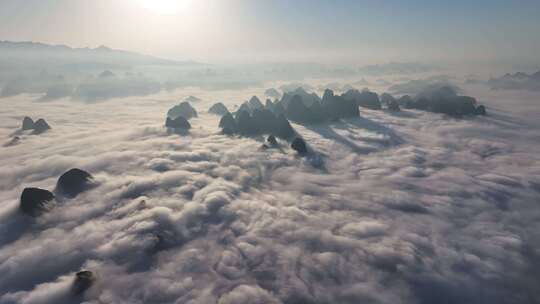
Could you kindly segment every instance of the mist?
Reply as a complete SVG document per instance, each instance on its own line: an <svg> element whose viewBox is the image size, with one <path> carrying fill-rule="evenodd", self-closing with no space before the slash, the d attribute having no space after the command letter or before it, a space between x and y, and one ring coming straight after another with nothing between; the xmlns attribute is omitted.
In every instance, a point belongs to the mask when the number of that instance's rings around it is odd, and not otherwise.
<svg viewBox="0 0 540 304"><path fill-rule="evenodd" d="M253 303L316 304L339 303L423 304L440 303L540 303L540 206L540 95L537 35L530 32L539 22L530 16L537 3L527 0L514 5L500 1L475 3L418 1L396 4L367 1L297 1L293 3L252 1L28 1L0 2L0 304L61 303Z"/></svg>
<svg viewBox="0 0 540 304"><path fill-rule="evenodd" d="M27 1L3 1L0 5L0 17L3 21L0 33L1 40L42 42L55 45L62 44L80 48L96 48L103 45L116 49L130 50L163 58L211 63L230 64L290 62L317 62L327 64L354 64L366 66L391 62L418 62L438 65L485 66L492 70L496 66L512 67L536 65L536 70L540 69L536 51L540 46L535 12L539 9L537 0L525 0L516 5L502 0L467 3L460 1L416 1L400 3L381 3L369 0L356 1L342 0L332 2L303 0L293 2L282 0L269 2L240 0L224 1L165 0L149 1L144 0L46 1L31 0Z"/></svg>

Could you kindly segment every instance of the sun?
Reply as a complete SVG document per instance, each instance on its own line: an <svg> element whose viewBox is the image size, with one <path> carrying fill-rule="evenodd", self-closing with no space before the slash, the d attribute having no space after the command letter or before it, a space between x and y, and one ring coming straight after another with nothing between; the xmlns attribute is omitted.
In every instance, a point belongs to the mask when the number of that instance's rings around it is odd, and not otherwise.
<svg viewBox="0 0 540 304"><path fill-rule="evenodd" d="M173 14L179 12L179 11L185 3L185 0L139 0L142 7L150 11L162 14Z"/></svg>

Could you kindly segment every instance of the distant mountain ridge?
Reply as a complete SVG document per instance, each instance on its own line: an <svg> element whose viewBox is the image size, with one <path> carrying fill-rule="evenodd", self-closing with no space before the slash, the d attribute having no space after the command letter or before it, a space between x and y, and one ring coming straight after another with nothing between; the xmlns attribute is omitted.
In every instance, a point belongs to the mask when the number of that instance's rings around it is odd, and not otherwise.
<svg viewBox="0 0 540 304"><path fill-rule="evenodd" d="M108 66L115 67L130 67L144 65L172 65L176 66L197 65L201 63L190 61L179 61L160 58L129 51L112 49L106 46L102 46L95 48L74 48L64 45L54 45L37 42L26 42L0 41L0 67L32 67L47 68L47 66L58 67L80 66L95 65L101 68Z"/></svg>
<svg viewBox="0 0 540 304"><path fill-rule="evenodd" d="M519 90L540 91L540 71L530 75L526 73L519 72L512 74L508 73L501 77L497 78L492 78L488 80L488 84L492 89L505 90Z"/></svg>

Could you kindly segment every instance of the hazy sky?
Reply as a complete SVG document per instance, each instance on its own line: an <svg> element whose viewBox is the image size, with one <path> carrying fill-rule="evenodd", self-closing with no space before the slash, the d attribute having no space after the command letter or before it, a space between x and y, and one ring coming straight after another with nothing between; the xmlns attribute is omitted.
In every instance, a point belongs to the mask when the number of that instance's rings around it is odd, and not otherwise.
<svg viewBox="0 0 540 304"><path fill-rule="evenodd" d="M454 62L473 61L522 63L536 62L540 53L540 0L509 1L505 0L448 1L430 0L393 1L333 0L176 0L0 0L0 40L31 40L80 47L106 45L113 48L133 50L163 57L211 62L272 61L309 61L362 63L396 61L447 61Z"/></svg>

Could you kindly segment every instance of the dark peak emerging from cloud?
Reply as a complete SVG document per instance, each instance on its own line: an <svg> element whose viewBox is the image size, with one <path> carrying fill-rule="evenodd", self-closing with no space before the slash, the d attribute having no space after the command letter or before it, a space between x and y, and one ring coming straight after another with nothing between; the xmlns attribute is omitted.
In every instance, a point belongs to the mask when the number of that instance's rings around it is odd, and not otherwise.
<svg viewBox="0 0 540 304"><path fill-rule="evenodd" d="M248 102L249 105L252 110L260 110L264 108L264 106L260 100L257 96L253 96Z"/></svg>
<svg viewBox="0 0 540 304"><path fill-rule="evenodd" d="M301 87L298 87L293 90L287 91L283 91L285 92L281 99L281 103L286 107L292 100L295 96L299 96L302 100L306 106L311 106L313 103L322 101L321 100L321 98L315 93L308 93L304 87L300 86ZM307 90L311 90L310 91L314 89L313 87L308 87Z"/></svg>
<svg viewBox="0 0 540 304"><path fill-rule="evenodd" d="M238 129L240 134L253 134L264 133L269 130L273 130L273 127L264 127L259 126L257 131L256 123L265 122L271 125L270 121L287 119L301 124L316 124L338 120L344 118L355 117L359 116L359 106L377 110L383 109L382 108L377 94L366 90L361 92L356 90L350 90L341 95L335 95L333 91L329 89L325 90L322 98L315 93L309 93L300 87L291 92L286 92L281 99L274 102L267 100L264 106L256 96L251 98L248 102L243 103L236 112L234 124L231 114L223 117L220 123L220 127L224 130L224 133L237 133L232 130ZM281 124L286 125L282 120ZM250 119L254 119L253 124ZM242 128L246 125L246 129Z"/></svg>
<svg viewBox="0 0 540 304"><path fill-rule="evenodd" d="M96 275L91 271L85 270L83 271L77 272L73 281L71 291L76 295L82 294L83 293L91 287L97 279Z"/></svg>
<svg viewBox="0 0 540 304"><path fill-rule="evenodd" d="M34 129L34 127L35 123L34 123L33 119L27 116L23 118L22 127L21 129L24 130L30 130Z"/></svg>
<svg viewBox="0 0 540 304"><path fill-rule="evenodd" d="M33 217L36 217L47 211L51 202L53 201L55 197L53 193L47 190L38 188L31 187L29 188L25 188L22 193L20 199L20 210L24 213Z"/></svg>
<svg viewBox="0 0 540 304"><path fill-rule="evenodd" d="M51 127L43 118L39 118L34 125L34 133L39 134L40 134L50 129Z"/></svg>
<svg viewBox="0 0 540 304"><path fill-rule="evenodd" d="M216 103L209 108L208 113L216 115L223 116L230 112L229 111L225 105L223 103L219 102L217 103Z"/></svg>
<svg viewBox="0 0 540 304"><path fill-rule="evenodd" d="M219 125L225 135L237 134L245 136L253 136L266 134L275 136L286 139L293 137L296 133L283 113L277 113L266 107L260 108L251 108L247 101L242 108L236 112L234 117L229 113L221 118Z"/></svg>
<svg viewBox="0 0 540 304"><path fill-rule="evenodd" d="M295 135L296 133L285 116L285 111L280 102L274 103L268 99L264 106L258 97L254 96L248 101L243 103L235 113L234 116L230 113L225 114L220 121L219 126L224 134L230 135L235 134L246 136L253 136L266 134L288 139Z"/></svg>
<svg viewBox="0 0 540 304"><path fill-rule="evenodd" d="M34 135L35 134L40 134L45 132L50 129L51 129L50 125L43 119L41 118L35 121L31 118L27 116L23 118L21 129L23 131L33 130Z"/></svg>
<svg viewBox="0 0 540 304"><path fill-rule="evenodd" d="M167 117L166 120L165 126L168 128L175 130L187 130L191 129L191 125L187 119L181 116L177 116L179 117L173 118Z"/></svg>
<svg viewBox="0 0 540 304"><path fill-rule="evenodd" d="M314 124L331 121L348 117L357 117L359 114L357 101L346 97L345 94L340 96L334 94L330 89L325 90L322 100L316 93L309 94L299 89L291 93L286 93L280 101L273 106L277 109L283 109L287 118L293 121L303 124Z"/></svg>
<svg viewBox="0 0 540 304"><path fill-rule="evenodd" d="M380 95L380 98L381 104L387 105L385 106L391 111L396 112L401 110L398 100L395 97L388 93L384 93Z"/></svg>
<svg viewBox="0 0 540 304"><path fill-rule="evenodd" d="M63 174L58 180L55 191L58 193L71 198L75 197L86 190L90 189L94 184L94 180L93 176L89 173L85 171L78 168L73 168Z"/></svg>
<svg viewBox="0 0 540 304"><path fill-rule="evenodd" d="M422 91L417 94L416 99L426 98L427 99L439 99L452 98L457 96L457 90L455 87L444 85L430 85L425 87Z"/></svg>
<svg viewBox="0 0 540 304"><path fill-rule="evenodd" d="M190 118L198 117L197 111L191 106L189 102L184 101L177 105L173 107L168 111L167 116L168 117L172 119L175 119L179 117L183 117L187 120L192 119Z"/></svg>
<svg viewBox="0 0 540 304"><path fill-rule="evenodd" d="M226 113L221 119L219 123L219 126L222 130L224 134L230 135L236 133L237 128L236 126L236 122L234 116L230 113Z"/></svg>
<svg viewBox="0 0 540 304"><path fill-rule="evenodd" d="M395 94L406 94L415 95L420 93L424 91L428 87L441 87L445 86L447 87L451 87L454 91L459 92L459 88L453 84L450 77L446 75L436 75L438 76L433 76L423 79L415 79L396 84L390 87L389 91Z"/></svg>
<svg viewBox="0 0 540 304"><path fill-rule="evenodd" d="M533 74L527 74L522 72L518 72L514 74L510 74L508 73L501 77L497 78L493 78L489 79L487 83L492 89L499 90L521 90L536 91L540 91L540 71Z"/></svg>
<svg viewBox="0 0 540 304"><path fill-rule="evenodd" d="M298 137L296 138L295 138L291 144L291 148L298 152L299 154L303 155L307 153L308 151L307 146L305 142L302 138Z"/></svg>
<svg viewBox="0 0 540 304"><path fill-rule="evenodd" d="M55 204L56 194L61 197L70 199L75 197L81 193L90 189L97 185L92 175L85 171L77 168L73 168L61 175L56 184L54 191L54 193L48 190L34 187L28 187L24 189L21 195L19 209L24 213L33 217L37 217L51 210Z"/></svg>
<svg viewBox="0 0 540 304"><path fill-rule="evenodd" d="M475 98L468 96L460 96L457 92L458 90L452 86L438 85L431 84L427 86L413 98L408 95L402 96L397 102L397 106L401 105L402 106L409 109L414 109L444 114L455 117L461 117L465 115L486 115L486 108L482 105L477 105L477 101ZM395 109L396 104L393 104L392 109Z"/></svg>
<svg viewBox="0 0 540 304"><path fill-rule="evenodd" d="M342 95L345 99L353 101L359 106L374 110L378 110L382 109L378 94L373 92L372 92L367 89L362 90L361 92L355 89L353 89L346 92Z"/></svg>
<svg viewBox="0 0 540 304"><path fill-rule="evenodd" d="M381 103L388 105L390 103L396 100L391 94L387 93L383 93L379 96L380 98Z"/></svg>
<svg viewBox="0 0 540 304"><path fill-rule="evenodd" d="M341 95L335 95L331 89L325 89L322 100L317 94L310 94L301 88L289 93L285 93L281 101L275 103L272 107L279 107L289 120L303 124L314 124L337 120L343 118L359 116L358 106L373 110L382 110L383 103L389 111L396 112L400 111L402 107L440 113L456 117L467 115L487 115L485 106L477 105L476 98L458 95L459 90L456 86L440 84L441 77L435 77L424 81L413 81L409 90L418 92L413 99L407 95L398 100L388 93L384 93L380 96L376 93L365 89L361 91L355 89L349 90ZM424 84L422 88L416 87Z"/></svg>

